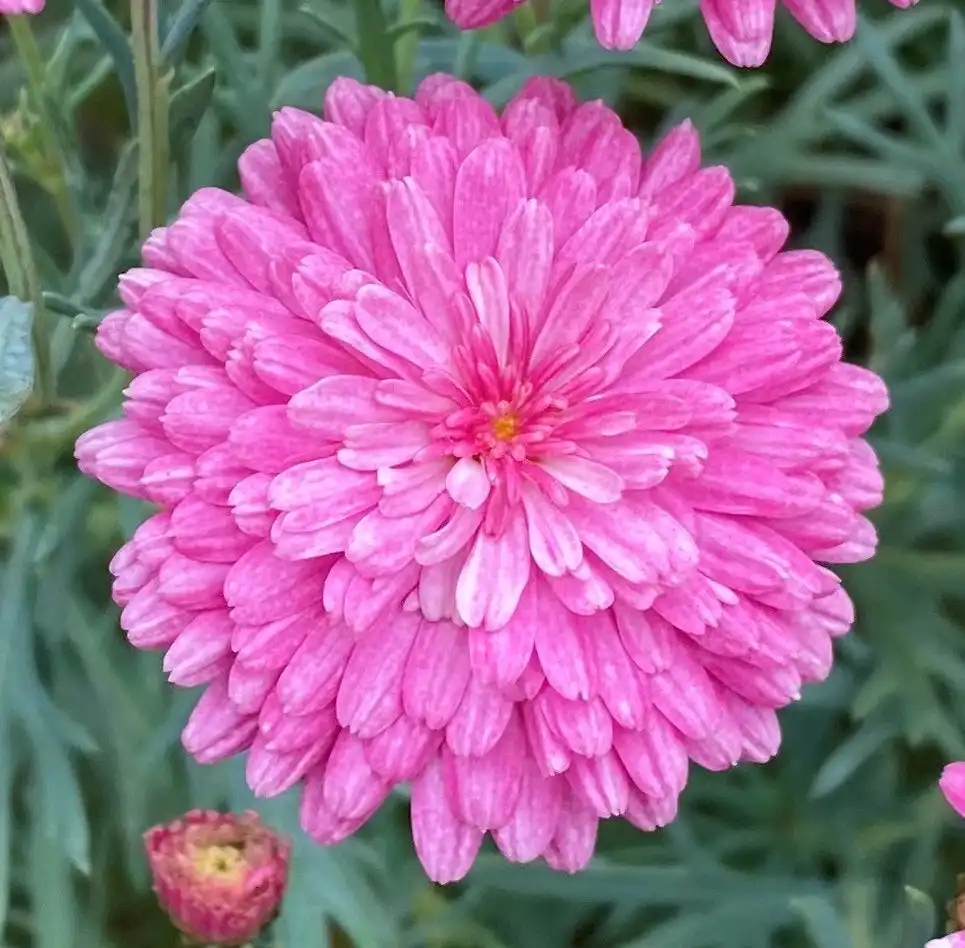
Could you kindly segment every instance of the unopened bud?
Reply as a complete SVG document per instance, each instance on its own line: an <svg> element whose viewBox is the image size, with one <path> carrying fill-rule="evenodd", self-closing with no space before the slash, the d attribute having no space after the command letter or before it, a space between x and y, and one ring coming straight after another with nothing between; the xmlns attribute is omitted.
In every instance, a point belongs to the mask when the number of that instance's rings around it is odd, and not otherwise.
<svg viewBox="0 0 965 948"><path fill-rule="evenodd" d="M277 915L287 882L290 844L262 823L254 812L239 815L197 810L172 823L154 827L145 834L145 844L159 901L179 930L191 941L207 945L238 946L254 939Z"/></svg>

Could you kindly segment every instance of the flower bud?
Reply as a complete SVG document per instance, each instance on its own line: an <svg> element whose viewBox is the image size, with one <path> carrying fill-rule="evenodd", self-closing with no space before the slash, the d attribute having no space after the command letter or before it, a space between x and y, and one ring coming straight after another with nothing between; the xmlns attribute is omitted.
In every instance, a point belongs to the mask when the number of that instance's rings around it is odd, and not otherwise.
<svg viewBox="0 0 965 948"><path fill-rule="evenodd" d="M961 816L965 816L965 762L952 762L944 767L939 783L940 788L947 801Z"/></svg>
<svg viewBox="0 0 965 948"><path fill-rule="evenodd" d="M255 938L277 915L287 881L291 844L262 823L255 812L240 815L195 809L172 823L156 826L145 833L144 839L158 900L177 927L190 941L207 945L238 946Z"/></svg>
<svg viewBox="0 0 965 948"><path fill-rule="evenodd" d="M927 942L924 948L965 948L965 931L960 931L949 934L940 939L935 939Z"/></svg>

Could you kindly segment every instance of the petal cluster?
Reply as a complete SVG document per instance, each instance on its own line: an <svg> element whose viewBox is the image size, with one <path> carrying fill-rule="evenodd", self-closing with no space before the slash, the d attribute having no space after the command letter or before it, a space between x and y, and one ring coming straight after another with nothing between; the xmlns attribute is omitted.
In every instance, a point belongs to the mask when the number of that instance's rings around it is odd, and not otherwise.
<svg viewBox="0 0 965 948"><path fill-rule="evenodd" d="M736 66L753 67L762 65L770 52L775 16L778 6L783 5L809 34L823 43L845 42L853 36L857 20L857 0L701 0L700 9L714 45L727 60ZM652 12L661 0L590 0L590 10L597 39L605 48L628 50L641 38ZM462 28L476 28L489 25L512 11L522 0L446 0L446 10L451 19ZM889 0L895 6L907 9L919 0Z"/></svg>
<svg viewBox="0 0 965 948"><path fill-rule="evenodd" d="M135 373L121 418L88 432L76 445L81 468L116 489L160 505L111 564L124 628L135 647L165 649L164 669L176 685L208 685L183 735L187 749L205 763L245 751L252 790L268 796L302 783L302 826L321 843L337 843L363 824L398 782L411 782L414 845L433 880L456 880L467 872L486 832L509 859L576 871L591 858L599 819L618 815L647 830L672 820L692 761L714 770L771 757L780 742L775 711L829 671L833 638L850 628L853 608L829 565L870 557L876 534L862 512L880 502L882 485L874 454L861 437L888 400L883 384L871 371L841 363L841 339L824 317L841 290L835 268L817 252L781 252L788 226L776 210L733 205L734 184L724 167L701 168L698 134L684 123L645 156L614 112L599 102L578 104L564 84L536 78L499 115L468 86L447 76L432 76L410 101L341 78L328 90L324 120L288 108L275 115L271 138L252 145L239 162L245 197L204 189L144 245L144 265L120 279L125 308L103 320L97 342L106 356Z"/></svg>
<svg viewBox="0 0 965 948"><path fill-rule="evenodd" d="M290 844L261 824L258 815L252 812L241 815L196 810L169 824L154 827L145 834L145 845L158 899L180 931L194 942L206 945L238 946L254 939L277 914L287 882Z"/></svg>

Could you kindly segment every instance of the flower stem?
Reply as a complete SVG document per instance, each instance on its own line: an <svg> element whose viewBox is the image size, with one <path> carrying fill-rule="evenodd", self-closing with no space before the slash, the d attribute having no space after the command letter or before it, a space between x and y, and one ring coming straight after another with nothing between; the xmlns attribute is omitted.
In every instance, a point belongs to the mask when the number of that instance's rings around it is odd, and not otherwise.
<svg viewBox="0 0 965 948"><path fill-rule="evenodd" d="M26 72L28 88L39 120L38 130L41 138L41 145L51 169L50 190L63 226L72 247L76 247L80 236L80 225L68 183L69 177L67 160L59 140L52 114L48 106L46 90L44 61L27 16L10 16L8 20L11 34Z"/></svg>
<svg viewBox="0 0 965 948"><path fill-rule="evenodd" d="M367 81L390 91L396 91L398 87L398 78L394 46L388 33L385 15L378 0L355 0L355 15L359 57L362 63Z"/></svg>
<svg viewBox="0 0 965 948"><path fill-rule="evenodd" d="M42 405L50 404L56 393L56 382L51 349L51 332L27 231L5 155L0 146L0 255L11 291L18 297L33 304L32 332L35 355L37 395Z"/></svg>
<svg viewBox="0 0 965 948"><path fill-rule="evenodd" d="M132 48L134 58L137 93L137 127L139 158L139 231L142 239L147 238L152 230L164 221L166 212L166 182L169 152L168 121L168 89L171 77L159 75L160 61L158 31L157 0L131 0Z"/></svg>
<svg viewBox="0 0 965 948"><path fill-rule="evenodd" d="M404 94L411 95L415 60L417 56L420 36L416 28L397 39L395 45L395 58L399 91ZM422 0L401 0L400 7L399 26L403 25L417 19L420 13Z"/></svg>

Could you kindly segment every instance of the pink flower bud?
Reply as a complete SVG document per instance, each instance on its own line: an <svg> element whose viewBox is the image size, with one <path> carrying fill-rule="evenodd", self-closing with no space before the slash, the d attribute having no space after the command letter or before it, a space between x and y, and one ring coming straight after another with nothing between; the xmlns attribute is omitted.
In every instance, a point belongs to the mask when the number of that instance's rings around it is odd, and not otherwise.
<svg viewBox="0 0 965 948"><path fill-rule="evenodd" d="M0 0L0 14L7 15L34 14L41 12L45 4L45 0Z"/></svg>
<svg viewBox="0 0 965 948"><path fill-rule="evenodd" d="M949 804L961 815L965 817L965 762L954 762L945 766L939 784L941 790Z"/></svg>
<svg viewBox="0 0 965 948"><path fill-rule="evenodd" d="M940 939L937 939L927 942L924 948L965 948L965 931L952 933Z"/></svg>
<svg viewBox="0 0 965 948"><path fill-rule="evenodd" d="M287 881L290 852L290 843L262 824L257 813L248 812L240 816L212 811L193 810L174 822L152 828L143 836L159 901L179 930L191 940L208 945L234 946L250 941L277 915Z"/></svg>

